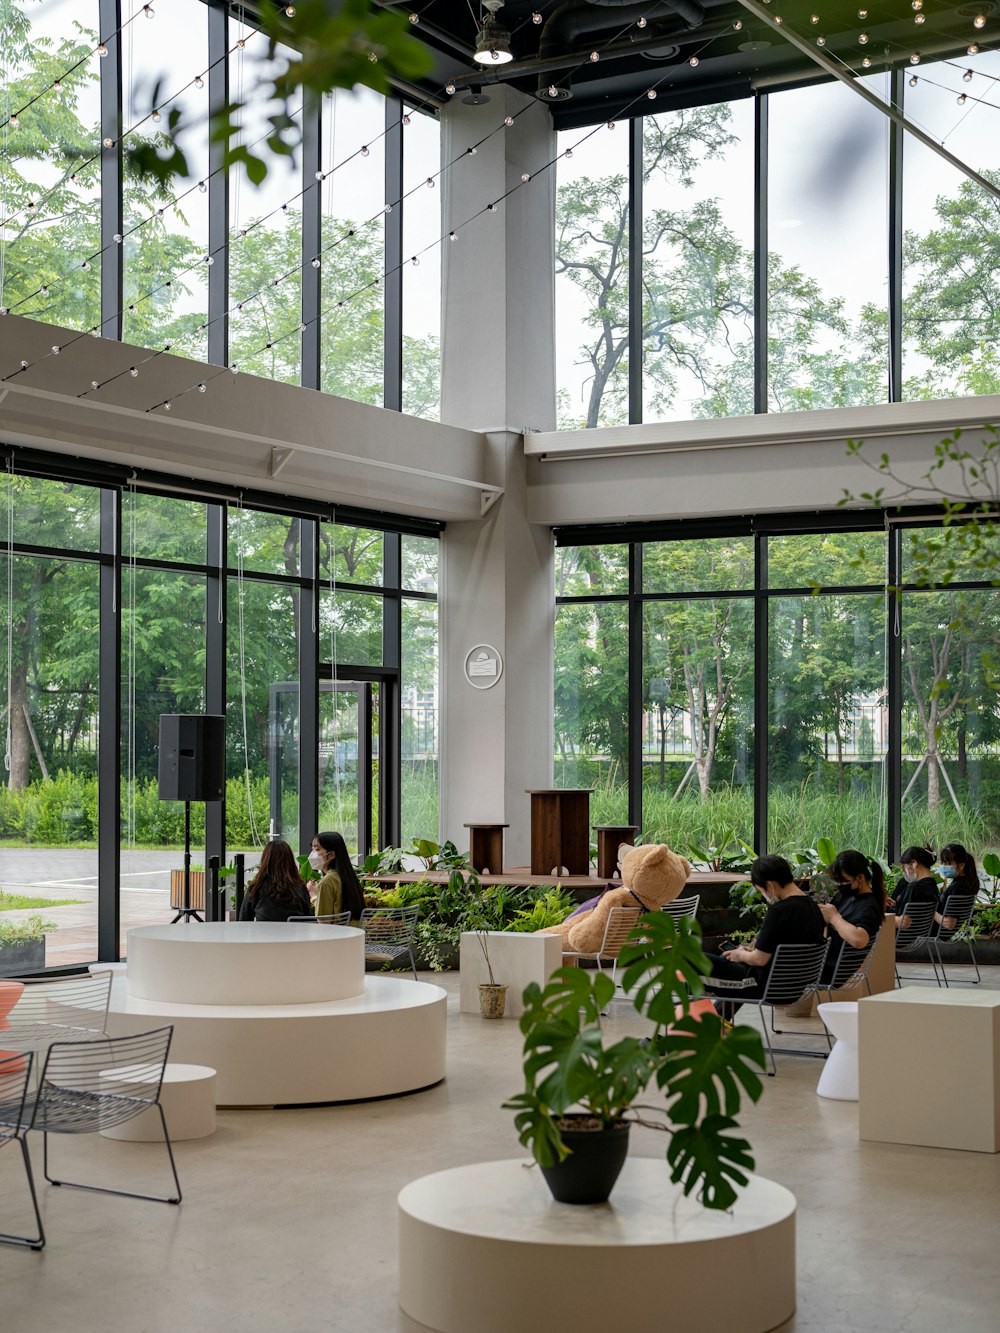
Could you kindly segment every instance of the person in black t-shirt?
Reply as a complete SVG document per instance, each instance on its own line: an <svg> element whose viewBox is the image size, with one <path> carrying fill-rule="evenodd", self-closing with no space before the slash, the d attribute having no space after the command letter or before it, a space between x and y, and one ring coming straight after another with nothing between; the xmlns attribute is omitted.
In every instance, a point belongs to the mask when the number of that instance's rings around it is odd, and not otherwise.
<svg viewBox="0 0 1000 1333"><path fill-rule="evenodd" d="M913 845L904 851L901 860L904 876L897 884L892 897L892 907L895 914L896 929L912 924L906 909L910 904L923 903L937 904L939 895L938 883L930 872L935 860L934 854L928 848Z"/></svg>
<svg viewBox="0 0 1000 1333"><path fill-rule="evenodd" d="M840 887L832 902L819 904L819 909L826 924L831 946L821 979L826 982L832 978L843 943L853 948L866 948L881 926L885 916L885 900L884 877L881 865L875 860L870 860L857 850L848 849L839 853L830 868L831 875Z"/></svg>
<svg viewBox="0 0 1000 1333"><path fill-rule="evenodd" d="M959 924L956 918L949 914L948 907L951 898L966 895L975 895L979 893L980 884L975 860L962 844L955 843L944 846L940 852L941 872L945 885L938 902L934 921L947 932L953 932Z"/></svg>
<svg viewBox="0 0 1000 1333"><path fill-rule="evenodd" d="M762 892L769 905L753 946L733 948L721 955L707 954L712 966L711 973L705 980L706 990L758 999L763 993L775 952L780 944L821 944L824 933L824 923L817 903L796 884L789 863L783 857L767 856L753 861L750 873L751 883ZM722 1017L730 1020L740 1006L739 1001L715 999L716 1007Z"/></svg>

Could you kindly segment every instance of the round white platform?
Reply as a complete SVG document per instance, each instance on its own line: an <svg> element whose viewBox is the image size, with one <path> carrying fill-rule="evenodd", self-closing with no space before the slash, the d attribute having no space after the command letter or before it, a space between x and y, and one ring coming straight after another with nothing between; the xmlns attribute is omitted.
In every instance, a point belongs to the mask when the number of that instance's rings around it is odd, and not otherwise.
<svg viewBox="0 0 1000 1333"><path fill-rule="evenodd" d="M328 925L320 929L307 923L193 923L135 928L129 931L127 974L131 996L152 1001L210 1005L272 1005L318 1003L360 995L364 988L364 933L356 928Z"/></svg>
<svg viewBox="0 0 1000 1333"><path fill-rule="evenodd" d="M400 1243L399 1304L408 1316L439 1333L551 1333L556 1328L582 1333L603 1333L619 1327L634 1333L659 1333L668 1328L690 1333L766 1333L792 1316L795 1306L795 1196L770 1180L753 1176L731 1213L705 1209L671 1184L665 1160L629 1157L608 1204L587 1206L555 1204L539 1171L519 1159L475 1164L424 1177L406 1186L399 1195Z"/></svg>
<svg viewBox="0 0 1000 1333"><path fill-rule="evenodd" d="M859 1095L858 1001L820 1003L816 1011L836 1041L824 1065L817 1087L817 1094L828 1099L858 1101Z"/></svg>
<svg viewBox="0 0 1000 1333"><path fill-rule="evenodd" d="M178 1061L211 1066L219 1071L216 1092L218 1106L261 1106L365 1099L418 1090L440 1081L445 1076L445 1039L446 991L431 984L377 974L366 977L363 994L314 1004L264 1005L207 1005L147 1000L129 993L130 976L113 978L108 1025L111 1036L140 1032L168 1022L175 1026L170 1055ZM305 927L314 936L336 928Z"/></svg>
<svg viewBox="0 0 1000 1333"><path fill-rule="evenodd" d="M216 1069L205 1066L169 1063L165 1067L160 1097L171 1141L187 1140L213 1135L216 1127ZM162 1141L162 1126L159 1114L155 1107L149 1107L146 1111L120 1124L100 1130L103 1137L132 1142ZM101 1071L100 1078L107 1082L104 1090L111 1091L115 1080L136 1083L136 1071L125 1069Z"/></svg>

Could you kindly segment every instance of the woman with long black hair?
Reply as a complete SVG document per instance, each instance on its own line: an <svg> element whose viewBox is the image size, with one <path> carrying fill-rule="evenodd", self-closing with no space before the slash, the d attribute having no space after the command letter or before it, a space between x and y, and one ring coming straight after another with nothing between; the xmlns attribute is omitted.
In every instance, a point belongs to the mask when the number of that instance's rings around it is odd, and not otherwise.
<svg viewBox="0 0 1000 1333"><path fill-rule="evenodd" d="M258 870L248 886L240 912L240 921L284 922L291 916L312 915L312 908L307 889L299 874L297 862L289 845L280 839L273 839L264 845Z"/></svg>
<svg viewBox="0 0 1000 1333"><path fill-rule="evenodd" d="M957 919L948 912L949 899L954 896L975 895L979 892L980 884L975 860L962 844L952 843L943 847L940 852L941 874L945 881L935 915L935 921L947 931L953 931L957 925Z"/></svg>
<svg viewBox="0 0 1000 1333"><path fill-rule="evenodd" d="M885 918L886 902L883 870L877 860L871 860L855 849L847 849L839 853L830 868L831 875L840 887L831 903L821 903L819 909L826 923L830 938L838 937L853 948L866 948L870 940L877 932ZM831 948L831 955L835 957L838 950Z"/></svg>
<svg viewBox="0 0 1000 1333"><path fill-rule="evenodd" d="M352 921L359 920L365 904L362 888L342 835L338 832L319 832L313 839L308 862L320 877L318 881L310 881L310 889L315 891L316 915L321 916L350 911Z"/></svg>

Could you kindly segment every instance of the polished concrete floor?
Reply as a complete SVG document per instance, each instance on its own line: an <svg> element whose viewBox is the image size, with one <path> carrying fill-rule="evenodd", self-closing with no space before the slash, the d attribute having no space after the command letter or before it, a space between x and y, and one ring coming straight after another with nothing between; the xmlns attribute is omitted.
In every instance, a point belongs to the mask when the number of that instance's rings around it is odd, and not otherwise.
<svg viewBox="0 0 1000 1333"><path fill-rule="evenodd" d="M48 1333L72 1328L113 1333L256 1333L418 1333L396 1306L396 1195L406 1181L463 1162L523 1155L500 1101L519 1087L519 1036L515 1022L489 1023L457 1012L457 974L443 979L449 994L449 1074L446 1082L421 1094L374 1103L308 1109L221 1111L215 1137L176 1146L185 1202L178 1208L43 1186L40 1193L49 1246L40 1254L0 1245L0 1305L3 1328L20 1333ZM798 1198L798 1313L787 1329L799 1333L993 1333L1000 1325L1000 1156L859 1143L856 1105L817 1099L818 1062L783 1057L760 1102L743 1116L761 1173L787 1185ZM59 1164L112 1174L133 1188L165 1186L158 1148L90 1138L55 1142ZM0 1152L0 1230L29 1226L16 1145ZM652 1159L663 1152L663 1136L634 1130L632 1152ZM630 1007L617 1001L607 1022L609 1033L640 1030ZM558 1274L553 1272L551 1330L560 1333ZM988 969L983 980L1000 987L1000 969ZM669 1329L670 1292L664 1291L664 1329Z"/></svg>

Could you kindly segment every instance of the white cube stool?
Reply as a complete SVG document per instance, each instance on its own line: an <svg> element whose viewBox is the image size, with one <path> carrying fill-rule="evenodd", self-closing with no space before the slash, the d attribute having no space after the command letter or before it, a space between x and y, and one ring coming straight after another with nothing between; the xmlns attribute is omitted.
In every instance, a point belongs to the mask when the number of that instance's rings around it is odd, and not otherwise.
<svg viewBox="0 0 1000 1333"><path fill-rule="evenodd" d="M836 1041L825 1063L817 1088L817 1094L829 1099L858 1101L858 1001L821 1003L818 1007L818 1013L831 1035Z"/></svg>
<svg viewBox="0 0 1000 1333"><path fill-rule="evenodd" d="M171 1141L186 1140L209 1136L216 1131L216 1069L207 1066L167 1063L160 1095ZM100 1130L103 1137L134 1142L162 1141L162 1128L158 1111L153 1106L128 1121ZM110 1069L101 1072L101 1079L107 1083L116 1080L135 1083L135 1071Z"/></svg>
<svg viewBox="0 0 1000 1333"><path fill-rule="evenodd" d="M489 931L484 933L495 979L498 984L508 986L504 1018L518 1018L523 1012L522 993L528 983L534 981L543 987L553 971L561 965L562 937L529 933ZM460 1013L480 1014L479 985L489 981L489 973L477 932L466 932L460 936Z"/></svg>

